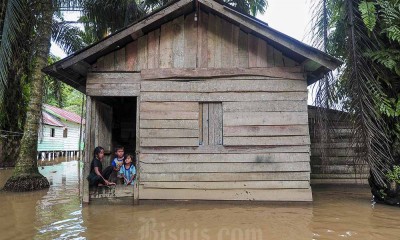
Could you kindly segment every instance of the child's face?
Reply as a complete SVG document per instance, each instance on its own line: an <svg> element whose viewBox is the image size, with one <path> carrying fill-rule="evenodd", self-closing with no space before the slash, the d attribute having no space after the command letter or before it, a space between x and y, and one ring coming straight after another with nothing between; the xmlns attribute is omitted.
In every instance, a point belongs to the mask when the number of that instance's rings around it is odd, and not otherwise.
<svg viewBox="0 0 400 240"><path fill-rule="evenodd" d="M99 160L102 160L104 156L104 150L101 150L98 154L98 156L97 156Z"/></svg>
<svg viewBox="0 0 400 240"><path fill-rule="evenodd" d="M128 156L125 160L126 163L131 163L132 161L132 159Z"/></svg>
<svg viewBox="0 0 400 240"><path fill-rule="evenodd" d="M124 156L124 149L118 149L116 152L117 157L120 159Z"/></svg>

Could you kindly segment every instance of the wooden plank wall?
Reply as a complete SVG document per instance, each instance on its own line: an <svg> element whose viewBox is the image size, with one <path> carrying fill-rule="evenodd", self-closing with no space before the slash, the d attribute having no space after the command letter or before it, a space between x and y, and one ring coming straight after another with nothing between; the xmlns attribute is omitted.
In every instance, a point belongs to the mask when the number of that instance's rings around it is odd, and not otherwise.
<svg viewBox="0 0 400 240"><path fill-rule="evenodd" d="M353 157L356 156L357 148L352 143L352 130L351 123L343 119L340 112L332 111L327 114L330 120L329 124L330 142L327 144L321 143L321 137L318 133L318 129L316 117L317 111L315 107L309 106L308 110L309 114L309 122L311 142L311 183L316 184L368 184L369 168L365 162L357 163L353 163ZM324 149L326 153L323 154Z"/></svg>
<svg viewBox="0 0 400 240"><path fill-rule="evenodd" d="M206 68L210 69L249 68L255 69L266 68L273 69L274 76L240 76L230 77L145 79L140 82L140 152L139 156L140 186L140 199L182 199L229 200L311 201L309 151L310 153L307 111L307 85L299 64L291 60L275 49L264 40L242 30L237 26L215 15L201 12L198 22L194 22L194 14L179 17L146 34L126 46L99 59L93 67L93 71L110 72L138 72L145 69L183 69ZM223 113L221 122L223 145L199 146L200 130L202 126L200 104L205 102L221 104ZM97 89L92 84L100 84L90 81L87 89ZM105 79L98 88L104 89ZM284 67L290 67L290 73L284 71Z"/></svg>
<svg viewBox="0 0 400 240"><path fill-rule="evenodd" d="M274 48L266 41L258 37L254 34L243 31L239 26L233 24L224 19L212 14L201 12L197 22L194 21L194 13L185 16L181 16L144 35L138 39L117 50L110 53L98 59L96 63L91 67L93 71L109 72L130 71L139 71L143 69L172 68L254 68L277 67L288 67L299 66L300 64L287 57L281 52Z"/></svg>

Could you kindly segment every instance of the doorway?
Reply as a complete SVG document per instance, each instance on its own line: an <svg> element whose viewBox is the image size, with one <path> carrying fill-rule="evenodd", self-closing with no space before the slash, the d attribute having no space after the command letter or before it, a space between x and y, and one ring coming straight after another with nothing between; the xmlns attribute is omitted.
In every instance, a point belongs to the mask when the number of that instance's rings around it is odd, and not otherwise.
<svg viewBox="0 0 400 240"><path fill-rule="evenodd" d="M105 150L106 155L113 155L115 146L122 146L125 148L125 152L134 155L137 147L137 97L97 97L93 99L95 116L92 120L94 129L94 146L102 146ZM106 158L107 160L111 158Z"/></svg>

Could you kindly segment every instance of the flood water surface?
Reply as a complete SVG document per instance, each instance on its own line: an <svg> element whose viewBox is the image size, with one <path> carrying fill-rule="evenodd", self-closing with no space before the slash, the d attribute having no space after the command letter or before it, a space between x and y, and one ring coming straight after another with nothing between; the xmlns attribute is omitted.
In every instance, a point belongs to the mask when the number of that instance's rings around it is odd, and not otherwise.
<svg viewBox="0 0 400 240"><path fill-rule="evenodd" d="M66 161L50 165L38 168L50 181L51 187L47 190L28 193L18 193L0 192L0 239L142 239L165 240L221 240L251 240L266 239L270 240L297 239L400 239L400 229L397 225L400 221L400 209L379 204L372 205L368 187L313 186L313 203L304 204L274 203L229 203L213 202L191 203L147 203L136 206L126 205L106 205L94 204L82 207L79 195L79 165L77 161ZM0 186L3 186L6 180L11 174L11 170L0 170Z"/></svg>

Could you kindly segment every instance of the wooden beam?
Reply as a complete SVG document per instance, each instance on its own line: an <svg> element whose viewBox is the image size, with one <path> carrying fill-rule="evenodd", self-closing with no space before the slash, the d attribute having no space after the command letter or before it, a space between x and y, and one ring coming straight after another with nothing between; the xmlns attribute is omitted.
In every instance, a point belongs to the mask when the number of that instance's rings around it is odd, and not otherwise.
<svg viewBox="0 0 400 240"><path fill-rule="evenodd" d="M152 182L172 181L173 182L188 181L209 182L211 178L213 182L226 181L272 181L287 180L296 181L300 180L305 181L310 181L310 172L254 172L250 174L236 173L209 173L205 174L191 173L142 173L141 177L141 181Z"/></svg>
<svg viewBox="0 0 400 240"><path fill-rule="evenodd" d="M140 72L143 80L161 79L180 78L212 78L219 77L242 76L264 76L282 78L286 79L301 80L305 79L302 73L300 67L273 67L269 68L224 68L214 68L212 69L208 68L186 69L176 69L172 68L156 69L144 69Z"/></svg>
<svg viewBox="0 0 400 240"><path fill-rule="evenodd" d="M140 185L140 199L151 199L153 200L157 199L186 200L223 200L256 201L312 201L312 197L311 188L305 189L256 189L249 190L245 189L218 190L174 189L147 189Z"/></svg>

